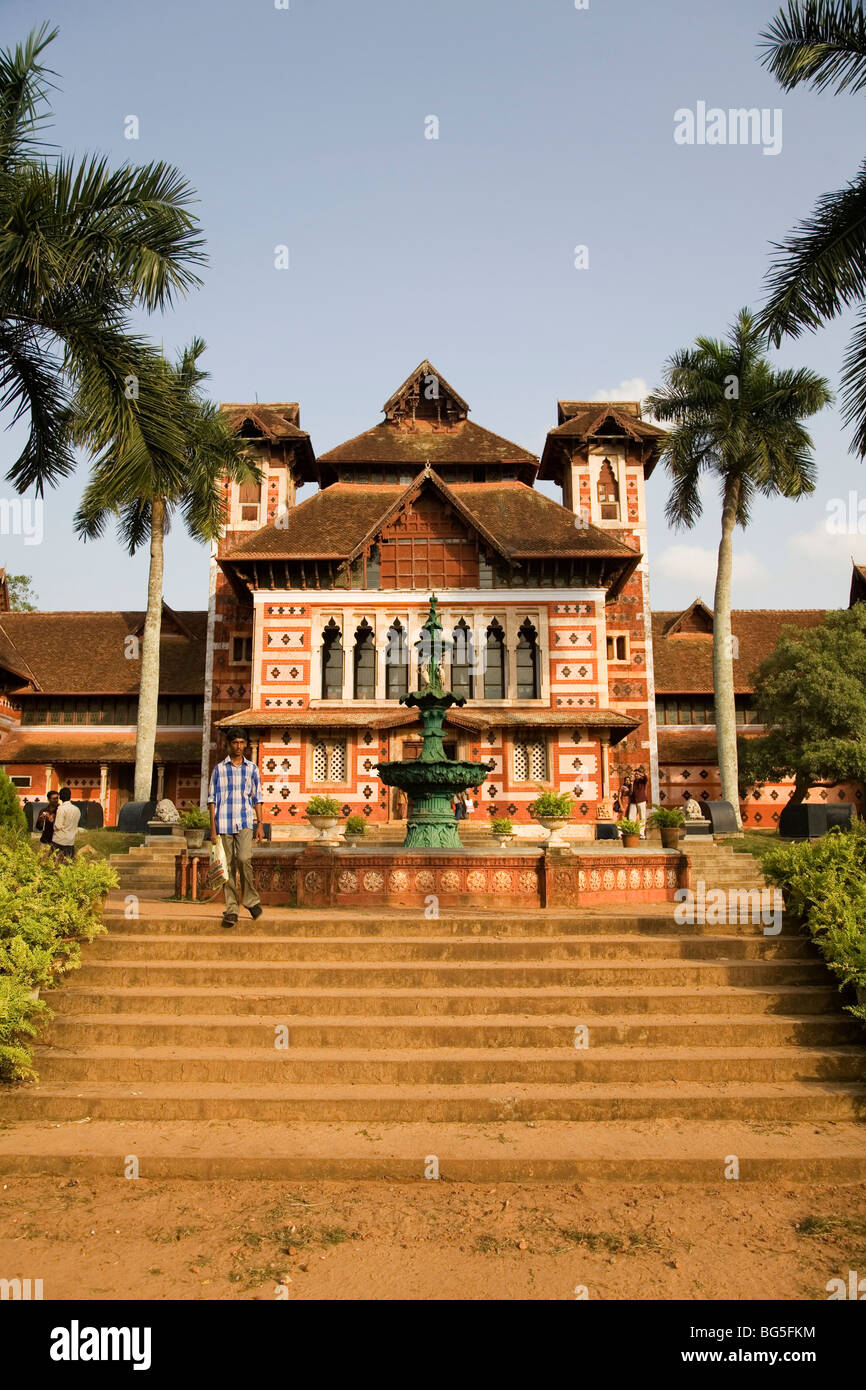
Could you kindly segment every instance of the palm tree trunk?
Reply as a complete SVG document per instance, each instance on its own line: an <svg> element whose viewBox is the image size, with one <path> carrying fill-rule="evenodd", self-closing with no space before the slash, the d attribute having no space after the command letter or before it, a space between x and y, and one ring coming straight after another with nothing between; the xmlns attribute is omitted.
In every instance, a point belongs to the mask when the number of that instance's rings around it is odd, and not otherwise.
<svg viewBox="0 0 866 1390"><path fill-rule="evenodd" d="M134 795L135 801L146 801L150 799L153 771L158 707L160 664L160 639L163 586L165 515L165 502L160 497L152 502L147 610L142 643L138 711Z"/></svg>
<svg viewBox="0 0 866 1390"><path fill-rule="evenodd" d="M734 808L738 828L742 828L739 805L737 741L733 665L736 656L731 631L732 542L739 500L739 481L735 479L729 482L725 490L722 517L722 533L719 547L714 602L713 665L718 765L720 770L722 799L729 801Z"/></svg>

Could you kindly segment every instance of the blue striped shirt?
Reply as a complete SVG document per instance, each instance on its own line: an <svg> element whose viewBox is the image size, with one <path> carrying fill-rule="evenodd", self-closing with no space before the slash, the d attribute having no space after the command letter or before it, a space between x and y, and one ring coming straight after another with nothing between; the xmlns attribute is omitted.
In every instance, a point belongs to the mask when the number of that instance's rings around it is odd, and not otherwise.
<svg viewBox="0 0 866 1390"><path fill-rule="evenodd" d="M215 806L216 829L218 834L231 835L242 829L253 829L256 822L254 807L263 800L258 769L255 763L245 758L239 768L233 765L229 755L215 766L210 781L208 803Z"/></svg>

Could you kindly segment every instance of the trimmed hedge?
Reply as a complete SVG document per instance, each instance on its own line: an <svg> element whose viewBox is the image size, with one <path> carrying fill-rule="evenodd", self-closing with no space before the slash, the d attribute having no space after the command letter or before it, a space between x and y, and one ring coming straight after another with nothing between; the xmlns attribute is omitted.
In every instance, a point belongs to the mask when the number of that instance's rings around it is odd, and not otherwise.
<svg viewBox="0 0 866 1390"><path fill-rule="evenodd" d="M105 930L101 920L102 900L117 881L116 873L106 862L81 859L68 863L58 861L41 848L35 849L27 836L0 827L0 1079L11 1080L34 1076L30 1039L37 1033L37 1023L52 1016L44 1001L33 998L33 991L54 987L68 971L80 968L80 942L89 941Z"/></svg>
<svg viewBox="0 0 866 1390"><path fill-rule="evenodd" d="M789 914L806 927L831 970L840 981L840 989L849 986L866 992L866 822L858 819L848 830L834 829L815 843L801 842L775 847L763 856L762 868L767 881L781 888ZM866 1023L866 1002L845 1006L855 1016Z"/></svg>

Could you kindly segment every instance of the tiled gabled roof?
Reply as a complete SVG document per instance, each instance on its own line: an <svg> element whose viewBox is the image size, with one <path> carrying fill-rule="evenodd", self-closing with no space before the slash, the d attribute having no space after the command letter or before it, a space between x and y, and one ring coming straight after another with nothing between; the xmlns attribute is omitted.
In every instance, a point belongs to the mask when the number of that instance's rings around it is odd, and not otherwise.
<svg viewBox="0 0 866 1390"><path fill-rule="evenodd" d="M34 685L37 692L52 694L137 694L141 662L128 659L128 638L141 630L144 614L137 612L20 612L4 614L0 628L30 674L24 680ZM192 636L170 634L161 638L160 691L167 694L198 695L203 694L207 617L205 610L179 613L177 617Z"/></svg>
<svg viewBox="0 0 866 1390"><path fill-rule="evenodd" d="M670 631L684 614L668 611L654 611L652 615L654 676L657 695L709 694L713 692L713 645L703 633ZM736 656L733 663L735 691L744 694L751 693L754 687L752 678L758 666L773 651L784 628L808 629L820 626L826 616L826 610L747 610L732 610L731 619L732 635L736 640Z"/></svg>
<svg viewBox="0 0 866 1390"><path fill-rule="evenodd" d="M662 442L667 431L640 418L640 402L604 402L558 401L558 425L548 432L538 474L539 479L560 480L564 452L596 439L603 439L607 434L625 436L641 446L646 446L644 468L647 478L651 475L659 456Z"/></svg>
<svg viewBox="0 0 866 1390"><path fill-rule="evenodd" d="M592 526L578 525L574 513L523 483L474 483L447 485L434 475L417 479L405 487L386 485L373 487L342 483L326 488L288 512L283 526L268 526L237 542L219 558L224 562L260 559L347 559L371 541L402 501L409 501L424 485L434 488L446 506L451 500L460 516L476 526L483 539L509 559L555 556L620 559L633 567L640 560L637 552L606 532Z"/></svg>
<svg viewBox="0 0 866 1390"><path fill-rule="evenodd" d="M319 460L324 465L408 466L421 469L428 461L432 468L516 463L528 466L533 475L538 466L538 457L526 450L465 418L452 425L439 427L426 420L408 423L383 422L320 455Z"/></svg>

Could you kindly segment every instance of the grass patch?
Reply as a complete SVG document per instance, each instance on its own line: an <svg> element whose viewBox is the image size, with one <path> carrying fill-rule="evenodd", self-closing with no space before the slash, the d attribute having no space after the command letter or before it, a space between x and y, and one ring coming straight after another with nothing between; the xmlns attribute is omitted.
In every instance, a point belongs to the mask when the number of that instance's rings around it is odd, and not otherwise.
<svg viewBox="0 0 866 1390"><path fill-rule="evenodd" d="M102 828L79 831L75 843L78 850L85 845L91 846L99 858L106 859L113 853L126 853L130 848L144 844L145 836L141 834L119 833L109 829Z"/></svg>
<svg viewBox="0 0 866 1390"><path fill-rule="evenodd" d="M488 1254L499 1254L509 1248L511 1243L502 1240L492 1233L485 1233L478 1236L475 1241L474 1247L475 1253Z"/></svg>
<svg viewBox="0 0 866 1390"><path fill-rule="evenodd" d="M852 1216L826 1217L809 1215L800 1222L795 1224L795 1228L800 1235L809 1236L840 1235L854 1236L866 1238L866 1218Z"/></svg>
<svg viewBox="0 0 866 1390"><path fill-rule="evenodd" d="M613 1232L594 1232L573 1228L560 1229L559 1233L570 1245L578 1245L594 1253L602 1251L612 1254L620 1254L635 1253L642 1250L660 1251L662 1246L655 1236L644 1231L639 1232L631 1231L624 1236Z"/></svg>

